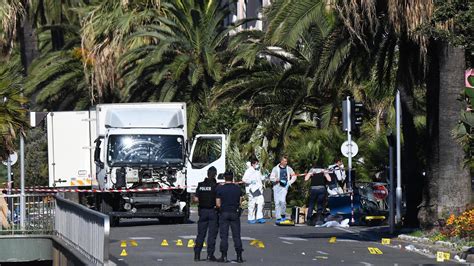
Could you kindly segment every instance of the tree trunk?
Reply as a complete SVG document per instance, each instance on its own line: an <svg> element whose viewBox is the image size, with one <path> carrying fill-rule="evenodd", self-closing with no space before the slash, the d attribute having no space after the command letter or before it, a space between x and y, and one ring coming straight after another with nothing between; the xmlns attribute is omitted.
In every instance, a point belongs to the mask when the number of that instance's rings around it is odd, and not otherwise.
<svg viewBox="0 0 474 266"><path fill-rule="evenodd" d="M22 22L19 24L18 33L20 44L21 58L24 69L24 74L27 75L29 67L34 59L39 55L38 48L38 44L36 32L34 28L33 20L31 18L28 13L29 11L29 3L24 3L26 7L26 14Z"/></svg>
<svg viewBox="0 0 474 266"><path fill-rule="evenodd" d="M464 86L464 76L465 64L464 49L455 47L445 43L433 41L429 51L429 55L431 59L428 79L427 104L428 102L427 125L428 135L430 140L428 148L428 170L422 204L419 215L421 226L428 228L438 225L438 220L446 218L450 213L458 214L464 211L471 198L471 187L469 170L463 164L465 154L460 144L455 141L452 131L458 123L462 106L458 98Z"/></svg>
<svg viewBox="0 0 474 266"><path fill-rule="evenodd" d="M418 48L407 40L401 39L399 43L399 61L397 73L397 87L400 92L402 116L402 132L403 136L402 159L402 181L404 188L403 192L406 196L406 202L407 206L404 224L408 226L418 226L418 206L421 201L421 194L418 192L422 190L423 181L420 168L421 164L417 154L417 146L419 141L414 121L415 114L413 84L414 79L413 75L417 72L414 68L417 64L412 60L416 60L420 55L416 52Z"/></svg>

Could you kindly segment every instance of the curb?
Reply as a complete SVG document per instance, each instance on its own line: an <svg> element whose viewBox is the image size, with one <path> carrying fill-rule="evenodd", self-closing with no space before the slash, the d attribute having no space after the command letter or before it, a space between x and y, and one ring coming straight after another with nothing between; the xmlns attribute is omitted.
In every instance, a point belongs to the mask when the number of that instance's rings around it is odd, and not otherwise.
<svg viewBox="0 0 474 266"><path fill-rule="evenodd" d="M474 254L468 254L467 251L472 247L463 246L459 247L459 246L453 243L445 241L439 241L433 242L429 239L425 237L418 237L401 234L398 237L397 241L403 243L408 243L412 244L404 247L407 249L412 250L417 248L423 250L424 252L429 251L433 256L439 251L450 253L453 259L453 261L462 262L474 263ZM459 249L463 251L459 252Z"/></svg>

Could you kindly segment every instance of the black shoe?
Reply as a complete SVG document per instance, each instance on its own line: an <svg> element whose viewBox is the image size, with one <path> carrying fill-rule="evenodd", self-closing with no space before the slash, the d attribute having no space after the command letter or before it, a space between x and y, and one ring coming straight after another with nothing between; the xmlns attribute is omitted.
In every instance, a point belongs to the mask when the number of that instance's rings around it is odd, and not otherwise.
<svg viewBox="0 0 474 266"><path fill-rule="evenodd" d="M216 262L217 260L217 258L213 255L208 255L207 257L207 261L209 261Z"/></svg>
<svg viewBox="0 0 474 266"><path fill-rule="evenodd" d="M242 252L237 252L237 258L236 262L239 263L243 263Z"/></svg>
<svg viewBox="0 0 474 266"><path fill-rule="evenodd" d="M221 256L217 261L217 262L221 262L225 263L229 262L227 258L227 255L226 254L222 254Z"/></svg>
<svg viewBox="0 0 474 266"><path fill-rule="evenodd" d="M200 261L200 253L195 252L194 257L194 261Z"/></svg>

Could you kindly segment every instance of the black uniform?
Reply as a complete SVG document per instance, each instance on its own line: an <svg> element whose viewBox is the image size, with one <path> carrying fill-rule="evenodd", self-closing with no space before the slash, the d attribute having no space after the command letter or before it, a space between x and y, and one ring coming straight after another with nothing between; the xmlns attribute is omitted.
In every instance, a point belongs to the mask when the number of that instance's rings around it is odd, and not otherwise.
<svg viewBox="0 0 474 266"><path fill-rule="evenodd" d="M322 213L324 209L324 205L326 200L327 192L325 185L326 181L324 174L324 169L317 168L313 168L309 171L312 173L311 180L311 184L310 197L308 207L307 220L309 221L312 217L315 201L317 201L317 212Z"/></svg>
<svg viewBox="0 0 474 266"><path fill-rule="evenodd" d="M231 228L234 245L236 252L238 253L243 251L240 230L240 197L244 195L241 190L237 185L231 183L227 183L218 187L216 191L217 193L216 197L221 199L220 216L219 222L220 226L220 238L221 236L220 249L221 253L226 255L228 248L228 239L229 227Z"/></svg>
<svg viewBox="0 0 474 266"><path fill-rule="evenodd" d="M216 188L217 184L216 181L208 178L207 177L204 181L199 183L196 191L196 195L199 199L199 208L198 233L195 244L194 251L199 253L202 249L204 240L206 236L206 232L209 231L207 244L208 242L207 250L208 256L214 254L215 248L216 239L218 231L218 217L217 212L215 208L216 200Z"/></svg>

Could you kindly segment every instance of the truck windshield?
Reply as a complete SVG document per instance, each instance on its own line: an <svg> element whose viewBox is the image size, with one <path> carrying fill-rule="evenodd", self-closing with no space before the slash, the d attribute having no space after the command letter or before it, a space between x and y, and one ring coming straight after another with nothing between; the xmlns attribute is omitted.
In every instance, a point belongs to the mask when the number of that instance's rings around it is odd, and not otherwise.
<svg viewBox="0 0 474 266"><path fill-rule="evenodd" d="M109 138L107 150L107 161L110 166L128 166L132 165L151 166L182 166L184 162L183 150L183 136L175 135L111 135Z"/></svg>

